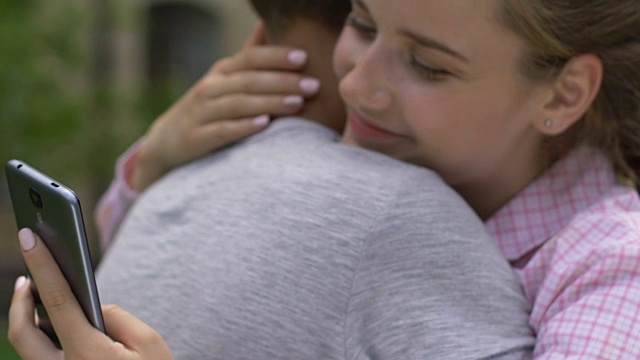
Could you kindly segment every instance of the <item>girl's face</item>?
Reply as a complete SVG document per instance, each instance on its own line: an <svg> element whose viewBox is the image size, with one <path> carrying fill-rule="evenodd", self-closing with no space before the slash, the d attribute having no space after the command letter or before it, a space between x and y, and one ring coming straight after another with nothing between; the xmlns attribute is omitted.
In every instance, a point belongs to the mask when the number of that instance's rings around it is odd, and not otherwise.
<svg viewBox="0 0 640 360"><path fill-rule="evenodd" d="M541 115L540 108L548 93L521 75L520 64L526 47L521 40L498 22L498 0L353 0L353 11L338 42L334 58L334 67L340 79L340 91L348 107L348 119L343 142L385 153L396 158L434 169L451 185L460 191L480 214L488 215L534 178L542 169L542 136L533 125Z"/></svg>

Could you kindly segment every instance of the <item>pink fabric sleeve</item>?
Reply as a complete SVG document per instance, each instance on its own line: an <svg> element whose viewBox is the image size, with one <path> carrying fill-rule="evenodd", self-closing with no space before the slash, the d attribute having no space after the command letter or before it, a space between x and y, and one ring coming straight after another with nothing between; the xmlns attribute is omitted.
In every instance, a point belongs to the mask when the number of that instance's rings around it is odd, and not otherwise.
<svg viewBox="0 0 640 360"><path fill-rule="evenodd" d="M622 221L616 224L594 215L591 229L585 220L572 229L562 232L568 241L556 243L556 251L550 257L552 262L539 289L530 319L531 326L537 330L537 341L533 356L534 360L561 359L640 359L640 242L635 234L629 231L626 235ZM579 235L594 229L602 236L602 246L590 248L581 248L575 245L586 240ZM637 230L640 223L632 216L628 216L625 221Z"/></svg>
<svg viewBox="0 0 640 360"><path fill-rule="evenodd" d="M128 211L140 194L131 188L131 179L142 140L139 140L126 151L116 162L115 177L112 181L108 189L98 202L95 211L95 221L100 239L101 251L104 252L110 245L118 229L125 217Z"/></svg>

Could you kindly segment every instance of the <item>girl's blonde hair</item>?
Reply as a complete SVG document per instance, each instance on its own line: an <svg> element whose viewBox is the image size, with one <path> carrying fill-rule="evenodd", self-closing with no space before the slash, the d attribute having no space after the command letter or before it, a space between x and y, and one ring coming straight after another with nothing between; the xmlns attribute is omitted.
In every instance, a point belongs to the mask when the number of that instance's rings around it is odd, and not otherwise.
<svg viewBox="0 0 640 360"><path fill-rule="evenodd" d="M572 132L571 146L586 144L598 147L607 153L614 162L618 174L637 186L640 178L640 0L502 0L500 18L508 27L528 43L530 51L523 60L523 73L530 79L548 81L559 75L567 61L579 54L595 54L600 57L604 68L602 87L592 106Z"/></svg>

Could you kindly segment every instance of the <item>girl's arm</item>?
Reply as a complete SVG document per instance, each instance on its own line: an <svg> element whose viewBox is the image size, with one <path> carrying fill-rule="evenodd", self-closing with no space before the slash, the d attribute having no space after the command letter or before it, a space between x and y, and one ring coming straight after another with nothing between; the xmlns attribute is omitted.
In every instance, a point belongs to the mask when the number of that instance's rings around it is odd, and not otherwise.
<svg viewBox="0 0 640 360"><path fill-rule="evenodd" d="M102 252L107 249L130 208L137 199L139 194L132 186L132 177L140 144L144 140L139 140L126 152L120 157L116 163L115 176L106 192L101 198L97 205L95 212L95 221L99 235L101 248Z"/></svg>
<svg viewBox="0 0 640 360"><path fill-rule="evenodd" d="M306 52L286 46L265 45L263 26L259 26L244 48L236 55L219 60L194 86L165 113L155 120L143 140L137 143L118 161L115 178L107 192L99 202L95 216L103 250L107 248L130 207L141 192L171 169L206 155L221 148L265 129L271 116L293 115L301 110L305 98L315 95L319 89L311 90L301 85L302 81L310 79L300 72L307 62Z"/></svg>

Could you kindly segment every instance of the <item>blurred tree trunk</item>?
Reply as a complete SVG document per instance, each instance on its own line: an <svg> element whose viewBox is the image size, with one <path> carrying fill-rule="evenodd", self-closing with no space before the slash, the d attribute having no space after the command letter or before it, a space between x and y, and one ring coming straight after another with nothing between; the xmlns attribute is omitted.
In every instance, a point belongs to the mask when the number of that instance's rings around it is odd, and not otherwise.
<svg viewBox="0 0 640 360"><path fill-rule="evenodd" d="M86 158L87 177L86 202L92 207L84 209L91 245L95 265L99 262L100 258L98 234L95 230L94 221L94 205L107 187L110 174L107 169L112 169L112 164L105 164L105 154L111 154L114 140L113 123L114 105L113 88L114 62L113 50L114 46L113 41L114 26L113 11L109 0L93 0L93 14L94 18L92 32L92 44L91 49L92 65L90 71L90 81L89 88L93 90L92 103L89 119L85 119L89 123L90 153Z"/></svg>

